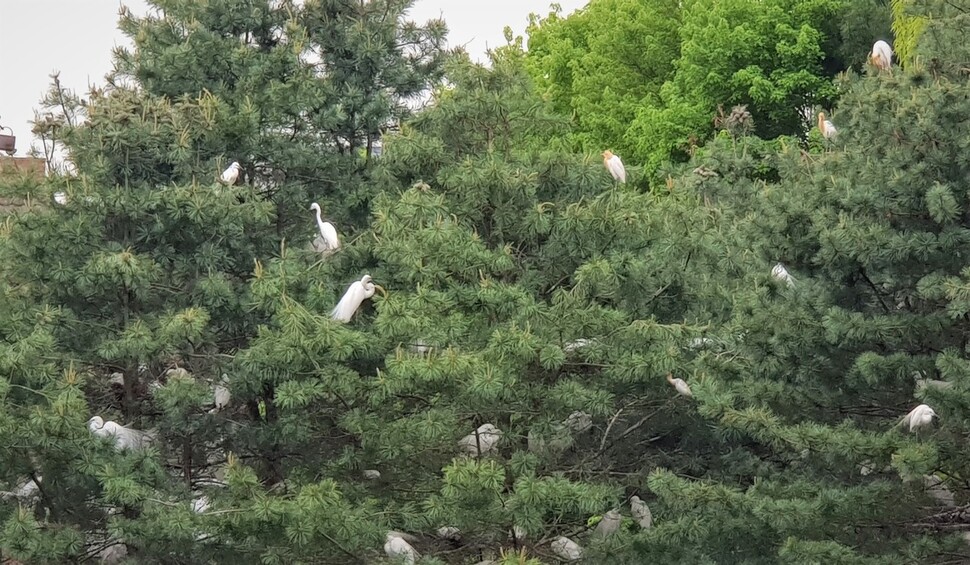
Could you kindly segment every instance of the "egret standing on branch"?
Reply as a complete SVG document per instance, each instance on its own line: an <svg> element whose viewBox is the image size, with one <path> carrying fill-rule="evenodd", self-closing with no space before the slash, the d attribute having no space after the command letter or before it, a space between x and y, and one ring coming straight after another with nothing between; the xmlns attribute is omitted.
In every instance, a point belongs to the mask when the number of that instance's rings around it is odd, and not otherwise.
<svg viewBox="0 0 970 565"><path fill-rule="evenodd" d="M902 425L907 426L909 431L913 432L923 427L928 426L932 423L933 419L938 416L932 408L925 404L921 404L908 413L902 420Z"/></svg>
<svg viewBox="0 0 970 565"><path fill-rule="evenodd" d="M828 140L832 140L838 135L838 131L832 122L826 118L824 112L820 112L818 115L818 127L824 139Z"/></svg>
<svg viewBox="0 0 970 565"><path fill-rule="evenodd" d="M113 440L116 450L120 451L128 449L139 449L147 446L153 438L152 434L128 428L120 425L113 421L109 421L105 422L100 416L94 416L88 422L88 428L94 435L104 438L110 438Z"/></svg>
<svg viewBox="0 0 970 565"><path fill-rule="evenodd" d="M239 162L232 162L230 166L222 173L221 177L221 181L226 184L231 186L235 184L239 176L241 168Z"/></svg>
<svg viewBox="0 0 970 565"><path fill-rule="evenodd" d="M371 298L378 289L386 296L384 289L380 286L373 283L370 275L364 275L360 281L356 281L350 285L341 299L331 313L331 319L345 323L349 322L364 300Z"/></svg>
<svg viewBox="0 0 970 565"><path fill-rule="evenodd" d="M626 175L625 168L620 158L613 154L611 150L606 150L602 153L604 165L616 182L625 183L626 179Z"/></svg>
<svg viewBox="0 0 970 565"><path fill-rule="evenodd" d="M318 203L314 202L311 206L311 211L315 212L316 220L320 233L313 243L314 250L326 256L330 255L339 249L340 245L336 229L332 223L323 221L321 214L321 209Z"/></svg>
<svg viewBox="0 0 970 565"><path fill-rule="evenodd" d="M881 70L887 70L891 69L893 52L891 46L886 42L882 40L879 40L874 43L869 59L872 64Z"/></svg>

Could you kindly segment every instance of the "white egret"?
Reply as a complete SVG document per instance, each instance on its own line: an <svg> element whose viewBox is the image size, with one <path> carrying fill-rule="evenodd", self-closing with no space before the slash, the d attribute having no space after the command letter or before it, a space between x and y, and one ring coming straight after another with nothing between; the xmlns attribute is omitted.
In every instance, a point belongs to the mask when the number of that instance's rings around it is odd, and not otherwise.
<svg viewBox="0 0 970 565"><path fill-rule="evenodd" d="M314 250L323 255L328 256L338 250L340 246L338 235L333 223L323 221L321 214L321 209L318 203L314 202L311 206L311 211L314 211L320 234L316 238L313 243Z"/></svg>
<svg viewBox="0 0 970 565"><path fill-rule="evenodd" d="M575 432L581 433L587 431L592 425L592 419L590 415L582 411L574 411L564 420L563 424L567 427Z"/></svg>
<svg viewBox="0 0 970 565"><path fill-rule="evenodd" d="M94 435L104 438L111 438L115 446L116 450L120 451L128 449L138 449L148 446L153 438L152 433L131 429L120 425L113 421L105 421L99 416L94 416L88 422L88 428Z"/></svg>
<svg viewBox="0 0 970 565"><path fill-rule="evenodd" d="M377 480L381 478L381 473L377 470L371 469L367 469L362 471L363 477L368 480Z"/></svg>
<svg viewBox="0 0 970 565"><path fill-rule="evenodd" d="M902 425L906 426L912 432L931 424L934 417L939 417L932 408L925 404L920 404L906 415L902 421Z"/></svg>
<svg viewBox="0 0 970 565"><path fill-rule="evenodd" d="M331 318L337 321L344 322L349 322L364 300L371 298L375 293L376 290L380 290L384 295L385 291L381 286L373 283L370 275L364 275L360 281L356 281L350 285L345 293L331 313Z"/></svg>
<svg viewBox="0 0 970 565"><path fill-rule="evenodd" d="M480 426L472 433L460 439L458 443L460 448L473 456L486 454L492 451L497 445L503 432L491 423L487 423Z"/></svg>
<svg viewBox="0 0 970 565"><path fill-rule="evenodd" d="M634 518L642 529L649 529L652 525L652 514L647 504L637 496L631 496L630 503L631 511Z"/></svg>
<svg viewBox="0 0 970 565"><path fill-rule="evenodd" d="M407 565L414 565L416 561L420 556L418 552L406 541L395 532L388 532L386 535L386 540L383 548L386 554L390 559L405 563Z"/></svg>
<svg viewBox="0 0 970 565"><path fill-rule="evenodd" d="M231 186L235 184L239 176L241 169L239 162L234 162L221 174L221 181L226 184Z"/></svg>
<svg viewBox="0 0 970 565"><path fill-rule="evenodd" d="M611 150L606 150L602 153L604 165L616 182L625 183L626 179L626 175L625 168L619 156L613 154Z"/></svg>
<svg viewBox="0 0 970 565"><path fill-rule="evenodd" d="M228 407L231 401L231 394L228 387L229 383L228 374L223 374L219 382L214 387L214 408L208 412L211 413L216 413Z"/></svg>
<svg viewBox="0 0 970 565"><path fill-rule="evenodd" d="M874 44L868 60L875 66L881 70L888 70L891 68L892 62L893 51L890 45L886 42L882 40L878 40Z"/></svg>
<svg viewBox="0 0 970 565"><path fill-rule="evenodd" d="M673 378L671 373L667 373L666 379L676 390L679 394L688 398L692 398L692 393L690 388L686 382L682 379L678 378Z"/></svg>
<svg viewBox="0 0 970 565"><path fill-rule="evenodd" d="M593 537L605 538L616 532L619 528L622 519L620 514L617 510L613 509L604 514L593 533Z"/></svg>
<svg viewBox="0 0 970 565"><path fill-rule="evenodd" d="M795 286L795 279L788 271L783 264L779 262L771 269L771 275L776 279L785 282L791 288Z"/></svg>
<svg viewBox="0 0 970 565"><path fill-rule="evenodd" d="M54 193L53 197L55 202L60 205L66 205L68 201L68 198L65 192L59 191Z"/></svg>
<svg viewBox="0 0 970 565"><path fill-rule="evenodd" d="M831 121L826 118L824 113L820 112L818 115L818 127L823 137L828 140L834 139L838 135L838 130Z"/></svg>
<svg viewBox="0 0 970 565"><path fill-rule="evenodd" d="M688 347L691 349L700 349L714 345L715 341L711 338L705 337L698 337L691 339L688 343Z"/></svg>
<svg viewBox="0 0 970 565"><path fill-rule="evenodd" d="M582 559L583 552L582 548L574 541L561 535L551 542L550 549L557 555L564 560L571 561Z"/></svg>

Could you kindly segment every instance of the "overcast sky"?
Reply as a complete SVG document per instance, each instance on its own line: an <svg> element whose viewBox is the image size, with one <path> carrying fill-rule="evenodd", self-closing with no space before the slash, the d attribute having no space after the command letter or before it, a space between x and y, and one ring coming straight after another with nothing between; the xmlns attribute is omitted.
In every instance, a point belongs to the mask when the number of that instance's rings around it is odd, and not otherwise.
<svg viewBox="0 0 970 565"><path fill-rule="evenodd" d="M18 138L18 155L26 154L33 111L50 83L49 73L60 70L62 84L84 93L89 84L102 84L104 75L111 69L110 52L112 47L125 41L116 27L119 2L115 0L0 0L0 125L12 127ZM547 14L552 0L417 0L411 12L412 19L422 21L442 15L448 24L450 46L464 45L473 58L481 59L487 47L504 45L503 28L509 24L517 34L523 34L529 13ZM585 5L588 0L557 0L567 14ZM146 10L146 0L122 0L138 15Z"/></svg>

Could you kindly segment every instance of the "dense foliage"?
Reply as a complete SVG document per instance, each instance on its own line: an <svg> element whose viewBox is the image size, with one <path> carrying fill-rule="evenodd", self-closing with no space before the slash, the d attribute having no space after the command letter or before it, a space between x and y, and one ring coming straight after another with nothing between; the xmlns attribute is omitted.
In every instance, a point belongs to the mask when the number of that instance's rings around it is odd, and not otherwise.
<svg viewBox="0 0 970 565"><path fill-rule="evenodd" d="M595 1L578 15L536 22L528 53L514 43L493 53L488 68L441 50L442 23L418 27L403 20L406 1L276 3L160 1L147 19L121 18L137 47L119 55L111 85L85 99L56 90L57 114L38 127L58 128L74 172L28 188L34 198L65 192L64 205L43 199L7 218L0 241L0 411L1 555L31 564L103 559L123 547L130 562L382 563L385 535L394 530L422 554L421 563L556 563L563 535L579 544L588 563L950 563L970 560L966 441L970 403L968 212L970 82L965 74L969 4L942 0L907 3L907 16L923 22L911 63L884 72L861 64L872 41L847 34L830 46L836 25L819 14L843 14L850 29L855 12L837 2L691 2ZM686 135L715 116L717 102L748 102L754 111L740 122L723 121L686 162L656 162L667 181L652 187L614 183L597 156L577 153L607 131L634 155L644 136L621 127L648 112L670 112L666 92L691 111L666 117ZM839 136L825 141L786 122L792 103L816 103L834 104ZM312 250L311 200L320 200L342 237L343 248L328 256ZM93 415L151 434L146 445L120 451L86 427ZM346 288L367 273L382 287L345 324L329 315ZM712 56L704 46L736 47L741 37L768 37L777 50L746 50L768 63ZM592 98L598 68L618 50L625 68ZM626 118L569 118L570 109L616 103ZM902 417L923 401L937 411L933 423L914 429ZM679 62L649 67L624 38ZM767 89L765 98L732 98L745 77ZM407 117L407 100L428 88L433 98L425 110ZM244 165L236 186L215 181L232 159ZM795 278L789 283L771 273L780 261ZM650 524L635 513L641 498L652 511Z"/></svg>

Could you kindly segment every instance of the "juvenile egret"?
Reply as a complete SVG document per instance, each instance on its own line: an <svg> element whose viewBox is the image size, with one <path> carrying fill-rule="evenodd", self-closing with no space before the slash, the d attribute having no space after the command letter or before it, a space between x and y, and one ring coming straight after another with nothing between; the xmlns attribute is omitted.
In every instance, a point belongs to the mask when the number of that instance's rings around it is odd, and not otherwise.
<svg viewBox="0 0 970 565"><path fill-rule="evenodd" d="M689 341L688 346L691 349L701 349L715 344L714 340L710 338L706 337L697 337L699 338L694 338Z"/></svg>
<svg viewBox="0 0 970 565"><path fill-rule="evenodd" d="M566 353L570 353L594 343L594 340L584 338L580 338L566 343L563 347L563 351Z"/></svg>
<svg viewBox="0 0 970 565"><path fill-rule="evenodd" d="M925 404L921 404L908 413L902 420L902 425L906 426L912 432L931 424L934 417L939 417L932 408Z"/></svg>
<svg viewBox="0 0 970 565"><path fill-rule="evenodd" d="M620 158L609 150L606 150L602 153L604 165L616 182L625 183L626 177L625 168Z"/></svg>
<svg viewBox="0 0 970 565"><path fill-rule="evenodd" d="M870 57L870 62L881 70L886 70L891 69L893 52L891 46L886 42L882 40L879 40L874 43Z"/></svg>
<svg viewBox="0 0 970 565"><path fill-rule="evenodd" d="M778 262L771 270L771 275L776 279L785 282L791 288L795 286L795 279L787 270L782 263Z"/></svg>
<svg viewBox="0 0 970 565"><path fill-rule="evenodd" d="M239 176L241 169L239 162L233 162L221 175L221 181L226 184L231 186L235 184Z"/></svg>
<svg viewBox="0 0 970 565"><path fill-rule="evenodd" d="M387 556L393 560L397 560L408 565L413 565L420 556L418 552L406 541L395 532L388 532L386 535L386 541L383 548Z"/></svg>
<svg viewBox="0 0 970 565"><path fill-rule="evenodd" d="M692 393L687 383L683 379L677 378L673 378L671 373L667 373L666 379L676 390L679 394L688 398L692 398Z"/></svg>
<svg viewBox="0 0 970 565"><path fill-rule="evenodd" d="M329 222L322 221L321 213L321 209L318 203L314 202L311 206L311 211L314 211L320 234L313 242L313 247L317 252L327 256L337 251L340 246L338 235L334 225Z"/></svg>
<svg viewBox="0 0 970 565"><path fill-rule="evenodd" d="M53 197L55 202L60 205L66 205L68 201L67 194L64 192L59 191L54 193Z"/></svg>
<svg viewBox="0 0 970 565"><path fill-rule="evenodd" d="M573 561L581 559L583 554L583 550L577 543L566 537L560 536L550 543L550 549L557 555L564 560L569 561Z"/></svg>
<svg viewBox="0 0 970 565"><path fill-rule="evenodd" d="M486 423L478 427L475 432L460 439L458 443L460 448L473 456L486 454L492 451L497 445L502 433L497 427L490 423Z"/></svg>
<svg viewBox="0 0 970 565"><path fill-rule="evenodd" d="M563 424L567 427L575 432L581 433L587 431L592 425L592 419L590 415L582 411L574 411L564 420Z"/></svg>
<svg viewBox="0 0 970 565"><path fill-rule="evenodd" d="M88 428L95 435L99 437L112 439L116 450L120 451L128 449L139 449L143 447L147 447L153 438L152 434L128 428L120 425L113 421L109 421L105 422L100 416L94 416L88 422Z"/></svg>
<svg viewBox="0 0 970 565"><path fill-rule="evenodd" d="M229 406L231 399L231 394L228 387L229 383L228 374L223 374L219 382L214 387L214 408L208 412L211 413L216 413Z"/></svg>
<svg viewBox="0 0 970 565"><path fill-rule="evenodd" d="M630 500L631 511L634 518L642 529L649 529L652 525L652 514L647 504L637 496L632 496Z"/></svg>
<svg viewBox="0 0 970 565"><path fill-rule="evenodd" d="M619 528L621 521L621 515L617 510L613 509L604 514L593 533L593 537L605 538L616 532Z"/></svg>
<svg viewBox="0 0 970 565"><path fill-rule="evenodd" d="M377 480L381 478L381 473L377 470L371 469L367 469L362 471L363 477L368 480Z"/></svg>
<svg viewBox="0 0 970 565"><path fill-rule="evenodd" d="M821 112L818 115L818 127L823 137L828 140L834 139L837 135L838 131L832 122L825 118L825 113Z"/></svg>
<svg viewBox="0 0 970 565"><path fill-rule="evenodd" d="M383 294L385 289L373 283L370 275L364 275L360 281L356 281L350 285L345 293L331 313L331 318L344 323L349 322L364 300L371 298L379 288Z"/></svg>

